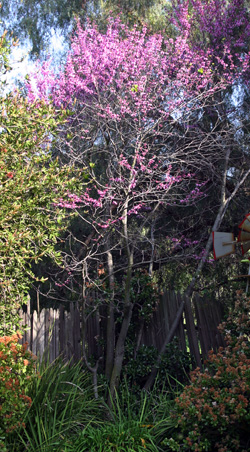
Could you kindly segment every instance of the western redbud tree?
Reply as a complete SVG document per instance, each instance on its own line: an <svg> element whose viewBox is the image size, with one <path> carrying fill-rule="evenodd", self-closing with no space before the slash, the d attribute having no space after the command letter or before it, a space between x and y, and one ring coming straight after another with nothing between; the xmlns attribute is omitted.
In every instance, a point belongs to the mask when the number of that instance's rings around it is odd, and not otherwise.
<svg viewBox="0 0 250 452"><path fill-rule="evenodd" d="M148 35L147 30L130 30L118 20L111 19L106 34L100 33L96 27L88 25L84 30L78 23L64 69L56 77L46 62L31 78L28 87L30 100L38 97L46 102L50 97L57 107L61 106L71 111L67 124L60 129L57 145L62 158L88 169L90 176L86 190L80 197L69 191L67 203L62 199L58 205L65 208L77 209L85 228L85 236L77 239L82 251L71 256L70 269L82 272L82 290L83 306L87 305L88 286L94 283L97 289L108 284L108 311L106 357L106 375L110 380L111 397L119 380L124 354L124 347L134 307L130 295L131 279L134 268L147 264L151 272L154 260L163 261L167 256L157 255L156 229L171 207L184 207L196 204L205 196L204 192L210 177L209 168L219 162L218 180L229 169L222 163L225 159L225 141L221 140L214 125L206 130L202 129L201 119L204 111L212 105L215 110L221 103L220 93L233 83L237 75L232 53L225 42L224 53L212 54L209 46L196 48L192 43L192 27L188 25L188 15L186 7L187 25L173 38L166 39L161 35ZM122 312L122 321L119 330L115 331L115 310ZM123 285L123 298L119 300L117 282ZM227 141L232 143L234 132L230 132ZM245 71L246 57L242 63L241 74ZM96 374L97 365L91 369ZM65 260L69 266L69 256Z"/></svg>

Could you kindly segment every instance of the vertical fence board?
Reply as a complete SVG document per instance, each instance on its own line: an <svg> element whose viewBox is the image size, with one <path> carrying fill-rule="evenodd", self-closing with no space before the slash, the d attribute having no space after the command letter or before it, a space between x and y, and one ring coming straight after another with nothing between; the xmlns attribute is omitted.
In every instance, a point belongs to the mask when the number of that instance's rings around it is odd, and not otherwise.
<svg viewBox="0 0 250 452"><path fill-rule="evenodd" d="M77 362L81 357L81 340L80 321L80 312L79 308L78 303L75 305L74 314L73 330L74 332L73 341L74 357L74 361Z"/></svg>
<svg viewBox="0 0 250 452"><path fill-rule="evenodd" d="M194 320L190 298L186 296L185 301L185 306L184 308L186 320L187 330L190 349L195 359L197 366L201 367L201 359L200 355L199 346Z"/></svg>
<svg viewBox="0 0 250 452"><path fill-rule="evenodd" d="M66 321L65 326L67 342L66 343L66 351L67 349L66 359L70 361L73 356L73 328L71 312L67 312L66 315Z"/></svg>
<svg viewBox="0 0 250 452"><path fill-rule="evenodd" d="M180 342L179 345L181 350L187 351L186 340L184 328L183 318L183 314L182 317L177 328L176 332ZM179 308L182 302L182 299L180 294L177 294L176 297L177 308L176 313Z"/></svg>
<svg viewBox="0 0 250 452"><path fill-rule="evenodd" d="M202 355L204 356L207 354L209 346L208 337L206 330L206 326L203 321L203 317L201 308L196 302L195 304L195 308L197 321L198 327L197 325L198 330L198 334L201 346Z"/></svg>
<svg viewBox="0 0 250 452"><path fill-rule="evenodd" d="M45 309L44 324L45 322L44 340L44 345L45 349L44 354L44 360L47 362L49 362L49 353L50 335L50 327L51 323L50 314L50 309Z"/></svg>
<svg viewBox="0 0 250 452"><path fill-rule="evenodd" d="M59 353L62 354L63 357L65 357L65 351L66 353L65 346L65 314L63 306L60 306L59 313Z"/></svg>
<svg viewBox="0 0 250 452"><path fill-rule="evenodd" d="M60 319L60 311L58 310L54 310L54 341L55 355L55 359L59 356L61 352L60 347L59 331L60 331L59 325Z"/></svg>
<svg viewBox="0 0 250 452"><path fill-rule="evenodd" d="M48 322L49 326L49 339L48 337L49 342L48 346L49 354L49 361L50 363L54 361L55 357L55 347L54 343L55 341L54 337L55 333L55 324L54 311L51 307L49 310L49 318Z"/></svg>
<svg viewBox="0 0 250 452"><path fill-rule="evenodd" d="M31 342L31 335L32 325L31 314L30 303L30 299L28 298L27 308L26 319L27 328L25 337L25 341L29 342L27 343L30 344Z"/></svg>
<svg viewBox="0 0 250 452"><path fill-rule="evenodd" d="M35 355L37 355L37 350L36 346L37 340L37 328L38 316L37 311L34 311L32 317L32 353Z"/></svg>
<svg viewBox="0 0 250 452"><path fill-rule="evenodd" d="M59 334L60 328L60 313L58 310L54 310L54 315L55 321L54 319L55 324L54 328L55 334L54 338L55 348L55 358L57 358L60 354L61 353L60 346Z"/></svg>
<svg viewBox="0 0 250 452"><path fill-rule="evenodd" d="M43 356L45 348L45 310L43 310L40 312L39 319L39 326L37 342L37 354L40 360L41 359L43 358Z"/></svg>

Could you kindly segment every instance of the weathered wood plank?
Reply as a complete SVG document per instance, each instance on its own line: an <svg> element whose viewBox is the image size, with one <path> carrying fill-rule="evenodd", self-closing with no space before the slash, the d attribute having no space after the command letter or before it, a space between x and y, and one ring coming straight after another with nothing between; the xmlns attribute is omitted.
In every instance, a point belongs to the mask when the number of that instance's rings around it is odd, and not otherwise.
<svg viewBox="0 0 250 452"><path fill-rule="evenodd" d="M181 350L186 351L187 351L186 337L185 334L183 319L183 314L176 330L177 336L179 340L179 346ZM178 310L182 303L182 298L180 294L177 294L176 296L177 310Z"/></svg>
<svg viewBox="0 0 250 452"><path fill-rule="evenodd" d="M189 297L185 297L185 304L184 308L186 320L187 329L188 337L190 348L190 350L194 357L196 362L197 366L202 367L198 340L196 331L195 326L191 303Z"/></svg>
<svg viewBox="0 0 250 452"><path fill-rule="evenodd" d="M65 357L65 332L65 316L64 307L62 306L60 306L59 313L59 351L62 356Z"/></svg>
<svg viewBox="0 0 250 452"><path fill-rule="evenodd" d="M37 311L34 311L33 314L32 318L33 322L32 327L32 353L37 356L37 339L38 321L38 316Z"/></svg>
<svg viewBox="0 0 250 452"><path fill-rule="evenodd" d="M59 333L60 329L59 326L60 318L60 314L59 310L54 310L54 340L55 360L58 356L59 358L60 352L61 354L60 347Z"/></svg>
<svg viewBox="0 0 250 452"><path fill-rule="evenodd" d="M74 315L73 330L74 334L73 335L73 339L74 357L74 361L77 362L81 357L81 340L80 321L80 312L78 303L76 303L74 311Z"/></svg>
<svg viewBox="0 0 250 452"><path fill-rule="evenodd" d="M49 310L49 319L48 317L49 329L48 345L49 353L49 361L50 363L54 361L55 357L55 320L54 311L51 307Z"/></svg>
<svg viewBox="0 0 250 452"><path fill-rule="evenodd" d="M30 348L31 340L31 336L32 322L31 315L30 302L30 298L28 298L27 307L27 311L25 320L27 327L25 334L25 340L29 345Z"/></svg>
<svg viewBox="0 0 250 452"><path fill-rule="evenodd" d="M197 324L198 334L201 346L202 353L203 357L207 356L208 352L211 348L211 343L207 326L206 316L207 308L208 308L207 304L205 300L201 300L199 296L197 294L194 299L194 303L197 320Z"/></svg>
<svg viewBox="0 0 250 452"><path fill-rule="evenodd" d="M37 341L37 355L39 360L41 361L43 358L45 347L45 311L44 309L40 312L39 319L39 327Z"/></svg>
<svg viewBox="0 0 250 452"><path fill-rule="evenodd" d="M45 347L44 354L44 360L47 362L49 362L49 350L50 332L50 309L45 309L44 312L45 312L44 319L45 326L44 337L44 349Z"/></svg>

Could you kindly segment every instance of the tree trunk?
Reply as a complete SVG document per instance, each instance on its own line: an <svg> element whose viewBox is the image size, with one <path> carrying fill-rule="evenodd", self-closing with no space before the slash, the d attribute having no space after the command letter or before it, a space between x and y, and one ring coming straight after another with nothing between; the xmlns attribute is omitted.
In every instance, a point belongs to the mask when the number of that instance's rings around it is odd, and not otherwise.
<svg viewBox="0 0 250 452"><path fill-rule="evenodd" d="M110 384L110 393L108 403L110 406L116 389L119 382L122 366L124 356L125 346L125 342L127 337L128 329L130 325L132 314L133 309L133 305L130 301L130 288L132 273L132 262L133 258L131 255L130 265L127 271L126 282L125 286L124 307L123 313L124 315L123 319L120 333L117 342L115 352L114 364L111 377Z"/></svg>
<svg viewBox="0 0 250 452"><path fill-rule="evenodd" d="M82 306L82 352L83 358L88 369L92 374L93 382L93 389L95 398L98 399L99 396L98 393L97 374L100 358L97 360L95 365L91 366L88 360L86 353L86 320L87 322L86 315L86 300L87 298L85 282L87 270L86 262L83 263L82 272L82 299L83 297Z"/></svg>
<svg viewBox="0 0 250 452"><path fill-rule="evenodd" d="M134 245L130 246L127 226L128 214L127 215L128 207L128 200L127 200L124 207L123 222L124 241L126 249L127 254L128 264L125 284L124 293L124 298L123 319L120 331L115 350L114 364L111 377L110 384L110 391L109 396L108 403L111 407L113 397L116 389L119 382L121 372L125 349L125 343L132 316L133 306L130 300L130 290L132 274L133 264L133 246Z"/></svg>
<svg viewBox="0 0 250 452"><path fill-rule="evenodd" d="M105 371L105 375L110 382L113 366L114 361L115 339L115 331L114 308L114 278L113 257L109 245L109 239L106 244L107 246L107 259L109 280L110 294L110 298L108 306L107 324L107 328L106 335L107 333L106 342L106 352Z"/></svg>

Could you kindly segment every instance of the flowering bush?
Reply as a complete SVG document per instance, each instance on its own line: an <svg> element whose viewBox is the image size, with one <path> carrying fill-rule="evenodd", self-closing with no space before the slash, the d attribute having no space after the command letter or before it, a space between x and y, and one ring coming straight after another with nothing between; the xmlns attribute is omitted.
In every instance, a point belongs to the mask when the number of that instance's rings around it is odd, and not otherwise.
<svg viewBox="0 0 250 452"><path fill-rule="evenodd" d="M234 310L226 321L220 326L220 330L226 335L227 347L218 349L218 353L210 352L203 373L198 367L191 375L191 384L185 387L184 391L176 400L176 410L173 414L181 431L182 435L178 432L178 441L173 438L164 442L171 450L182 451L204 451L232 452L237 451L246 452L250 446L249 434L250 426L250 345L249 338L250 332L249 328L250 322L250 299L238 292Z"/></svg>
<svg viewBox="0 0 250 452"><path fill-rule="evenodd" d="M34 361L31 353L27 350L27 346L18 344L20 337L19 333L9 336L0 337L0 442L1 450L5 450L3 441L9 434L23 426L22 419L25 412L31 405L31 398L26 393L27 381L30 380L34 372Z"/></svg>

